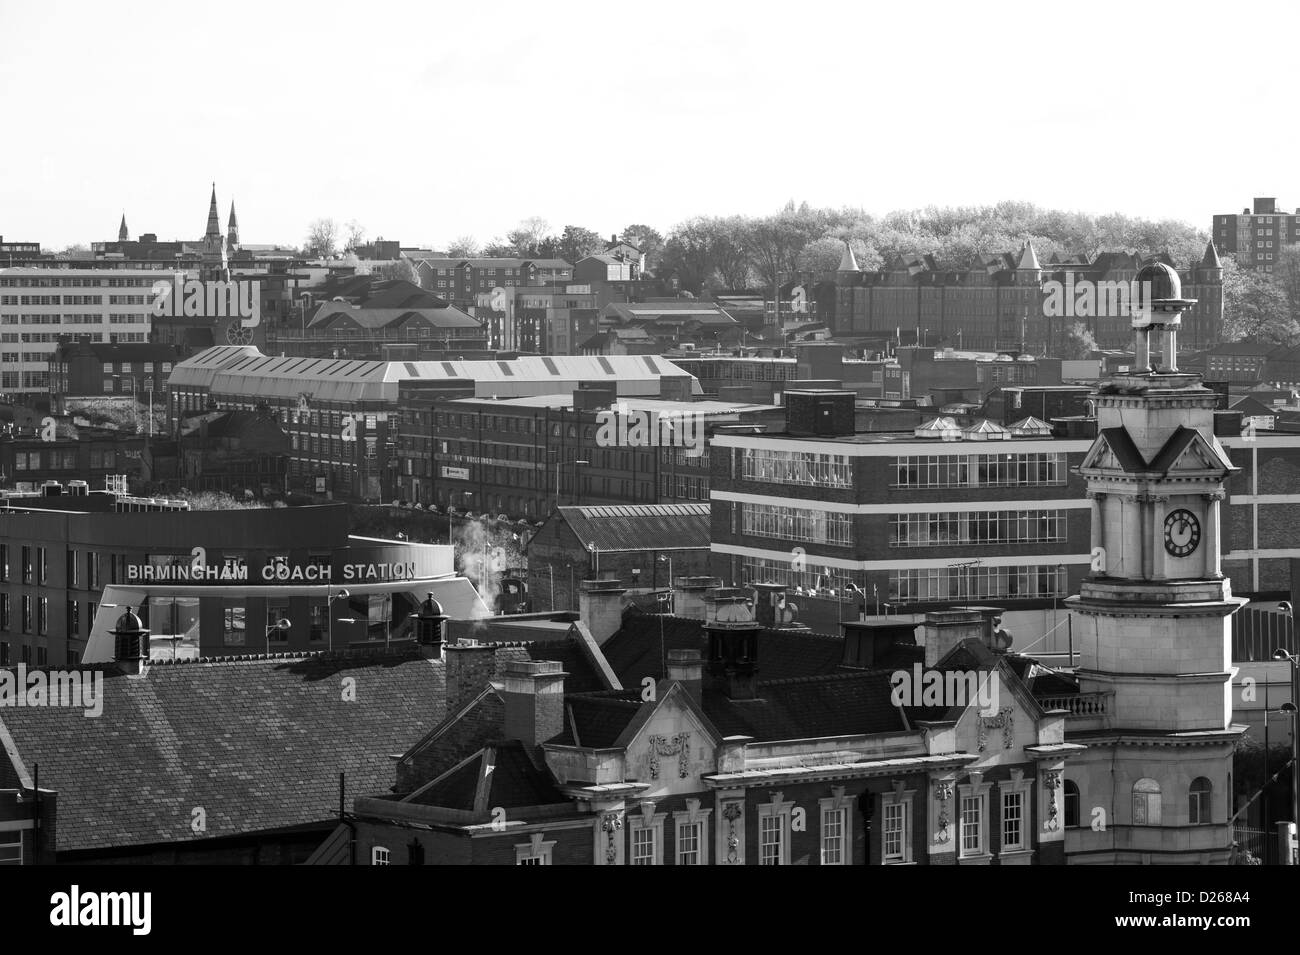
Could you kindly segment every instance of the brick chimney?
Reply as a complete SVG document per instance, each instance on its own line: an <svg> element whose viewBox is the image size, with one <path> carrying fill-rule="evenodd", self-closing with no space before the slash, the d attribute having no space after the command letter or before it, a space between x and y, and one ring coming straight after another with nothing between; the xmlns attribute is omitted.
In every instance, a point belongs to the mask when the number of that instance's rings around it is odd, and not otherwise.
<svg viewBox="0 0 1300 955"><path fill-rule="evenodd" d="M694 698L697 703L702 702L703 660L699 650L693 649L675 649L668 652L667 663L667 680L681 682L685 690Z"/></svg>
<svg viewBox="0 0 1300 955"><path fill-rule="evenodd" d="M495 647L467 642L444 645L443 656L446 662L446 717L458 712L487 687L495 673Z"/></svg>
<svg viewBox="0 0 1300 955"><path fill-rule="evenodd" d="M579 616L590 632L597 645L602 645L622 627L623 601L626 590L618 580L589 580L582 580L579 596Z"/></svg>
<svg viewBox="0 0 1300 955"><path fill-rule="evenodd" d="M531 751L563 732L564 706L564 680L567 675L557 661L534 660L508 662L504 671L504 687L501 694L504 702L504 734L509 738L519 740Z"/></svg>

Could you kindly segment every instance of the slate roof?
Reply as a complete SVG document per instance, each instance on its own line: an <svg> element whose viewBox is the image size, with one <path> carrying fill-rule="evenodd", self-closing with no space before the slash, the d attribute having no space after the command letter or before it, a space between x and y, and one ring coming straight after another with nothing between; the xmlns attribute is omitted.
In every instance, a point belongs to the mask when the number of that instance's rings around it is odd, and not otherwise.
<svg viewBox="0 0 1300 955"><path fill-rule="evenodd" d="M1160 474L1166 474L1192 444L1200 444L1219 466L1230 471L1236 470L1233 464L1217 446L1215 442L1205 440L1198 430L1179 426L1150 464L1150 470Z"/></svg>
<svg viewBox="0 0 1300 955"><path fill-rule="evenodd" d="M553 742L595 748L612 747L642 708L639 685L635 690L613 691L606 693L566 696L565 731Z"/></svg>
<svg viewBox="0 0 1300 955"><path fill-rule="evenodd" d="M489 644L501 650L513 647L524 659L560 662L565 673L565 688L567 692L590 692L606 689L597 672L580 645L572 637L561 641L502 642ZM499 651L498 660L505 659Z"/></svg>
<svg viewBox="0 0 1300 955"><path fill-rule="evenodd" d="M556 788L548 771L535 765L525 751L523 744L516 740L499 740L481 749L441 776L400 801L484 813L496 807L508 808L568 802ZM480 780L486 776L487 785L480 786Z"/></svg>
<svg viewBox="0 0 1300 955"><path fill-rule="evenodd" d="M764 628L759 630L757 639L758 677L761 681L774 681L832 673L840 668L844 653L844 638L805 630L777 630ZM631 610L625 614L621 629L602 645L601 650L624 686L640 686L643 677L663 678L660 642L661 615L646 614ZM708 639L703 620L662 615L664 654L675 649L696 649L707 659Z"/></svg>
<svg viewBox="0 0 1300 955"><path fill-rule="evenodd" d="M599 551L654 550L697 548L707 550L710 546L710 505L706 503L692 504L608 506L565 506L558 508L559 518L567 524L585 547L594 544Z"/></svg>
<svg viewBox="0 0 1300 955"><path fill-rule="evenodd" d="M890 670L847 671L826 675L758 683L755 700L736 701L717 691L704 691L703 707L707 716L724 736L747 735L759 741L815 738L904 731L906 727L902 712L891 703Z"/></svg>
<svg viewBox="0 0 1300 955"><path fill-rule="evenodd" d="M733 700L720 690L705 686L701 708L722 736L745 735L760 741L784 740L903 731L906 727L901 711L891 703L890 670L884 669L842 671L810 677L758 682L754 700ZM593 748L614 747L647 703L641 702L639 685L629 690L566 696L565 733L552 742Z"/></svg>
<svg viewBox="0 0 1300 955"><path fill-rule="evenodd" d="M1127 472L1141 472L1146 470L1146 463L1141 453L1134 443L1126 430L1122 428L1108 428L1101 431L1101 435L1123 469Z"/></svg>
<svg viewBox="0 0 1300 955"><path fill-rule="evenodd" d="M39 762L41 786L58 791L57 851L62 852L223 837L331 821L338 807L338 773L345 773L349 793L388 791L394 779L390 754L403 751L440 722L445 710L445 664L410 654L375 655L317 654L292 658L228 659L151 666L142 677L126 676L114 665L103 667L103 714L91 719L73 707L7 708L0 710L0 734L12 737L11 761L20 762L27 777ZM205 809L207 831L197 836L190 827L195 807ZM343 700L346 679L355 681L355 700Z"/></svg>
<svg viewBox="0 0 1300 955"><path fill-rule="evenodd" d="M396 329L408 324L423 325L439 328L481 328L482 323L451 305L434 306L417 308L402 308L355 307L345 303L333 302L322 302L307 324L312 329L325 329L349 321L368 330L391 328Z"/></svg>

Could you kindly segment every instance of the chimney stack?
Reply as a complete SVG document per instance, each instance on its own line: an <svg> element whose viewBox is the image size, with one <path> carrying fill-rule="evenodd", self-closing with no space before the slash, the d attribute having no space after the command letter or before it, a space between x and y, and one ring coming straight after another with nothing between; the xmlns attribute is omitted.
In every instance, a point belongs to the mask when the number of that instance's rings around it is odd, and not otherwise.
<svg viewBox="0 0 1300 955"><path fill-rule="evenodd" d="M757 676L757 639L761 627L749 605L748 595L742 590L731 588L717 591L714 598L714 616L703 626L709 637L709 671L714 684L734 700L755 699Z"/></svg>
<svg viewBox="0 0 1300 955"><path fill-rule="evenodd" d="M667 680L681 682L685 690L698 703L702 702L703 660L698 649L675 649L668 652L667 663Z"/></svg>
<svg viewBox="0 0 1300 955"><path fill-rule="evenodd" d="M589 580L582 580L579 596L579 617L588 628L597 644L602 645L622 627L623 601L626 590L619 580Z"/></svg>
<svg viewBox="0 0 1300 955"><path fill-rule="evenodd" d="M709 616L707 596L710 590L720 587L722 583L720 578L704 576L678 577L675 589L675 616L704 620Z"/></svg>
<svg viewBox="0 0 1300 955"><path fill-rule="evenodd" d="M495 648L490 645L467 642L444 645L443 654L446 664L446 707L444 718L456 714L485 689L494 676L495 664Z"/></svg>
<svg viewBox="0 0 1300 955"><path fill-rule="evenodd" d="M543 743L557 736L563 731L564 709L564 680L567 675L558 661L524 660L509 662L505 668L502 695L504 703L504 733L508 738L517 739L532 753Z"/></svg>
<svg viewBox="0 0 1300 955"><path fill-rule="evenodd" d="M999 635L1006 631L995 630L995 621L1000 621L1003 612L1000 608L982 607L958 607L950 610L929 612L925 616L922 627L926 667L933 667L956 646L967 639L976 639L991 649L1006 649L999 646Z"/></svg>

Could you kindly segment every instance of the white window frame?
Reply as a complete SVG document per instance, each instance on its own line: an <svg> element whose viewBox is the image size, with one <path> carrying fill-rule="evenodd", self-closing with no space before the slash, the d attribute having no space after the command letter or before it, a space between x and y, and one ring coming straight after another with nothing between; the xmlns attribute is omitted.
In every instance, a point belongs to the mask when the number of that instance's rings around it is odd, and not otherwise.
<svg viewBox="0 0 1300 955"><path fill-rule="evenodd" d="M764 865L763 856L764 843L763 838L765 821L776 818L780 840L777 844L779 855L777 865L791 865L790 857L791 845L791 823L794 801L784 801L782 791L773 792L770 802L758 804L758 863Z"/></svg>
<svg viewBox="0 0 1300 955"><path fill-rule="evenodd" d="M638 864L635 854L637 843L636 834L650 830L651 850L649 865L663 865L664 825L667 814L662 812L656 813L654 801L646 800L640 803L640 813L628 812L627 817L628 840L627 859L630 865Z"/></svg>
<svg viewBox="0 0 1300 955"><path fill-rule="evenodd" d="M832 797L819 800L819 819L818 842L820 865L852 865L852 814L850 810L852 800L845 797L845 787L832 787ZM828 818L831 814L838 818L840 830L837 840L839 844L838 849L839 861L827 861L827 838L826 833Z"/></svg>
<svg viewBox="0 0 1300 955"><path fill-rule="evenodd" d="M1019 832L1019 843L1009 844L1003 841L1000 850L1000 854L1027 852L1031 850L1030 831L1031 814L1030 789L1032 780L1025 779L1022 771L1013 769L1011 780L999 783L1000 800L999 831L1001 838L1005 841L1007 800L1008 796L1018 796L1020 805Z"/></svg>
<svg viewBox="0 0 1300 955"><path fill-rule="evenodd" d="M698 860L697 865L709 865L708 821L713 809L700 809L700 799L691 798L686 800L686 810L673 813L675 861L677 865L691 864L682 861L681 836L683 827L694 827L698 838L697 854Z"/></svg>
<svg viewBox="0 0 1300 955"><path fill-rule="evenodd" d="M900 782L892 792L882 794L881 819L881 842L882 864L910 864L913 860L913 798L916 790L904 790ZM898 807L901 811L902 826L901 831L901 853L889 855L886 850L886 828L887 810L892 807Z"/></svg>
<svg viewBox="0 0 1300 955"><path fill-rule="evenodd" d="M390 865L390 850L382 846L373 846L371 853L371 864L376 866L381 865Z"/></svg>
<svg viewBox="0 0 1300 955"><path fill-rule="evenodd" d="M956 811L958 862L985 861L992 857L989 851L989 794L993 783L984 783L982 773L970 773L970 782L957 786ZM978 827L979 843L975 851L967 850L965 844L966 827L965 812L967 799L976 799L978 806Z"/></svg>
<svg viewBox="0 0 1300 955"><path fill-rule="evenodd" d="M515 865L553 865L552 850L556 844L556 840L544 841L544 833L538 832L531 834L529 843L515 844Z"/></svg>

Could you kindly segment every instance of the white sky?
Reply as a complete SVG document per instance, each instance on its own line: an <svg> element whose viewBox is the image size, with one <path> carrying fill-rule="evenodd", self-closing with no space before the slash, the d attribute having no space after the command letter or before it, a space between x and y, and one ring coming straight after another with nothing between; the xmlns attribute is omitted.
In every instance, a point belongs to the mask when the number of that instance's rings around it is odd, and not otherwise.
<svg viewBox="0 0 1300 955"><path fill-rule="evenodd" d="M1022 199L1057 208L1183 219L1208 230L1211 213L1239 211L1256 195L1276 195L1289 209L1300 205L1300 129L1294 121L1299 4L1257 2L1060 4L679 0L527 2L274 2L163 3L0 0L0 235L53 247L114 238L122 210L133 235L152 230L162 239L199 237L204 229L210 181L216 180L223 224L233 195L245 242L298 244L312 218L357 219L375 236L437 246L467 232L485 242L531 214L608 234L639 221L664 231L691 214L767 213L790 199L883 212L896 208Z"/></svg>

